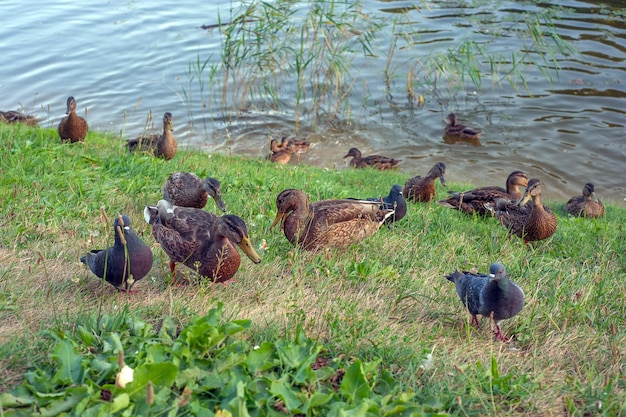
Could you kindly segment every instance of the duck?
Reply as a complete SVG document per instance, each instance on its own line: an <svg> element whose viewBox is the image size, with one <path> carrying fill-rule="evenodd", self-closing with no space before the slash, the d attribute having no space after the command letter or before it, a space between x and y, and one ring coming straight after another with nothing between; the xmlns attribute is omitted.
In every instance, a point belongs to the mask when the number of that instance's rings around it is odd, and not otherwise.
<svg viewBox="0 0 626 417"><path fill-rule="evenodd" d="M279 194L276 199L277 213L270 229L280 223L286 237L290 243L311 251L329 247L345 247L361 241L376 232L386 220L394 214L394 210L380 209L380 202L360 200L343 199L339 200L324 200L310 203L308 195L301 190L295 189L286 189Z"/></svg>
<svg viewBox="0 0 626 417"><path fill-rule="evenodd" d="M144 217L147 223L151 225L152 235L170 259L169 265L174 281L176 281L175 269L176 263L181 263L200 275L218 283L225 283L234 277L240 266L241 259L235 244L244 252L253 263L259 264L262 260L253 247L245 223L240 217L230 214L219 216L197 208L175 206L171 202L161 199L156 206L146 206L144 210Z"/></svg>
<svg viewBox="0 0 626 417"><path fill-rule="evenodd" d="M222 199L220 182L216 178L208 177L203 180L194 173L186 172L175 172L170 174L162 188L163 199L167 200L176 206L183 207L191 207L201 209L205 207L209 196L214 199L217 205L222 212L226 212L226 207Z"/></svg>
<svg viewBox="0 0 626 417"><path fill-rule="evenodd" d="M565 206L565 210L570 214L574 216L593 218L603 217L604 213L604 203L596 197L594 183L586 183L583 188L582 195L575 196L568 200Z"/></svg>
<svg viewBox="0 0 626 417"><path fill-rule="evenodd" d="M282 137L280 147L284 149L288 149L292 154L301 154L309 151L311 147L311 143L309 141L303 140L290 139L286 137Z"/></svg>
<svg viewBox="0 0 626 417"><path fill-rule="evenodd" d="M501 321L515 316L521 311L524 305L524 292L518 285L509 279L504 266L500 263L492 263L489 274L477 273L456 270L444 277L455 284L457 294L472 316L471 324L480 327L477 315L479 314L485 317L492 317L495 323L495 338L505 343L509 341L502 331L500 325Z"/></svg>
<svg viewBox="0 0 626 417"><path fill-rule="evenodd" d="M467 140L475 141L479 139L482 133L482 132L476 129L471 128L462 124L457 124L456 117L454 113L450 113L447 117L448 123L444 130L445 136Z"/></svg>
<svg viewBox="0 0 626 417"><path fill-rule="evenodd" d="M67 100L66 107L66 112L67 116L62 118L58 126L58 132L62 142L70 142L72 143L85 141L84 140L88 132L88 123L84 118L76 114L76 99L71 95Z"/></svg>
<svg viewBox="0 0 626 417"><path fill-rule="evenodd" d="M542 185L539 179L531 179L528 183L524 196L517 202L513 202L501 199L496 201L495 214L501 224L508 228L510 235L515 235L523 239L525 243L547 239L553 235L557 229L558 223L556 216L550 209L542 204ZM526 205L531 199L533 204Z"/></svg>
<svg viewBox="0 0 626 417"><path fill-rule="evenodd" d="M477 213L481 215L485 215L492 214L492 211L488 209L488 205L494 203L496 199L505 199L515 201L521 200L523 194L518 187L526 187L528 183L528 177L525 172L518 170L514 170L508 176L506 182L506 189L496 186L489 186L477 188L463 192L449 192L450 195L447 199L439 200L438 204L470 214Z"/></svg>
<svg viewBox="0 0 626 417"><path fill-rule="evenodd" d="M391 189L388 196L375 198L367 198L366 200L380 203L379 209L390 210L394 210L394 215L387 218L385 222L387 225L400 220L407 214L407 206L406 201L403 195L403 187L398 184L394 184Z"/></svg>
<svg viewBox="0 0 626 417"><path fill-rule="evenodd" d="M129 215L121 214L114 220L114 245L108 248L92 250L80 258L81 262L86 265L96 276L105 280L119 291L130 292L135 283L146 276L152 268L153 256L151 249L132 229Z"/></svg>
<svg viewBox="0 0 626 417"><path fill-rule="evenodd" d="M176 155L177 149L177 141L172 133L173 129L173 123L172 114L169 112L165 112L163 118L163 134L154 134L146 136L141 136L137 138L128 140L126 145L132 153L137 150L146 151L154 154L154 156L161 157L167 160L171 160Z"/></svg>
<svg viewBox="0 0 626 417"><path fill-rule="evenodd" d="M269 156L270 161L282 165L287 164L291 160L292 152L287 148L289 140L280 143L275 139L270 140L270 148L271 152Z"/></svg>
<svg viewBox="0 0 626 417"><path fill-rule="evenodd" d="M0 111L0 122L11 123L19 123L34 127L38 126L38 122L36 118L31 115L27 115L17 111Z"/></svg>
<svg viewBox="0 0 626 417"><path fill-rule="evenodd" d="M444 174L445 176L446 165L442 162L438 162L431 168L425 177L416 176L407 180L404 185L403 194L408 201L417 202L429 202L434 198L435 192L435 188L434 181L438 178L443 186L446 186Z"/></svg>
<svg viewBox="0 0 626 417"><path fill-rule="evenodd" d="M373 167L379 170L395 169L401 161L389 157L378 155L371 155L363 158L361 152L358 148L351 148L343 158L353 157L352 158L349 163L351 167L358 168L362 168Z"/></svg>

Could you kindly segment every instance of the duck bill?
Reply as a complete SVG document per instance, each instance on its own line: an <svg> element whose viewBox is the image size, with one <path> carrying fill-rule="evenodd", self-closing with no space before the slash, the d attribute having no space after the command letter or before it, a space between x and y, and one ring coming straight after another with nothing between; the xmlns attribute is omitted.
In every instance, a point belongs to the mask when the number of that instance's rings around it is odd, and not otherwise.
<svg viewBox="0 0 626 417"><path fill-rule="evenodd" d="M227 210L225 204L222 199L221 194L217 194L214 198L215 201L219 208L225 213Z"/></svg>
<svg viewBox="0 0 626 417"><path fill-rule="evenodd" d="M447 187L444 176L443 175L439 177L441 178L439 178L441 183L444 187Z"/></svg>
<svg viewBox="0 0 626 417"><path fill-rule="evenodd" d="M526 193L521 200L518 201L518 206L524 206L531 198L531 197L530 193Z"/></svg>
<svg viewBox="0 0 626 417"><path fill-rule="evenodd" d="M285 216L285 214L280 212L277 212L276 216L271 225L270 228L271 229L275 226L280 222L282 226L282 221Z"/></svg>
<svg viewBox="0 0 626 417"><path fill-rule="evenodd" d="M258 254L254 249L251 244L249 237L243 237L242 241L238 244L244 253L248 256L250 260L256 264L260 263L261 262L261 258Z"/></svg>
<svg viewBox="0 0 626 417"><path fill-rule="evenodd" d="M598 201L599 203L599 200L596 195L595 192L593 192L591 193L592 201L593 201L597 203Z"/></svg>

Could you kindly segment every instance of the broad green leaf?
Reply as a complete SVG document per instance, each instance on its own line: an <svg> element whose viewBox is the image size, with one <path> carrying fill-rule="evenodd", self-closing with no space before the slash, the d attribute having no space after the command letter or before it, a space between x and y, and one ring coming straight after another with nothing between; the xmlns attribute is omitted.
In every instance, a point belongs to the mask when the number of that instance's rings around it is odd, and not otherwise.
<svg viewBox="0 0 626 417"><path fill-rule="evenodd" d="M73 409L84 397L88 395L88 388L84 385L79 387L67 390L65 398L52 402L48 407L42 408L39 413L34 413L33 416L50 417L57 416L62 413Z"/></svg>
<svg viewBox="0 0 626 417"><path fill-rule="evenodd" d="M287 383L283 380L274 380L271 385L270 392L275 395L279 398L284 402L285 406L289 411L293 411L302 405L302 402L298 398L294 389L291 385Z"/></svg>
<svg viewBox="0 0 626 417"><path fill-rule="evenodd" d="M35 403L36 399L32 395L24 386L20 386L8 393L3 393L0 397L0 406L4 408L15 407L20 407L29 405Z"/></svg>
<svg viewBox="0 0 626 417"><path fill-rule="evenodd" d="M343 396L346 397L349 401L354 403L369 397L372 395L371 389L365 377L361 361L357 359L346 371L340 386L340 391Z"/></svg>
<svg viewBox="0 0 626 417"><path fill-rule="evenodd" d="M82 361L82 357L76 351L73 344L68 340L61 340L56 344L51 353L51 356L58 366L58 370L52 379L52 382L63 385L69 385L82 383L81 382L83 372Z"/></svg>
<svg viewBox="0 0 626 417"><path fill-rule="evenodd" d="M174 365L170 363L158 363L156 364L144 364L139 366L134 370L133 381L128 384L126 391L132 398L144 398L146 394L146 387L149 381L151 381L154 387L163 386L168 387L172 385L176 378L179 369Z"/></svg>
<svg viewBox="0 0 626 417"><path fill-rule="evenodd" d="M128 394L126 393L122 393L120 394L115 396L112 405L110 412L113 413L117 412L126 408L130 405L130 398Z"/></svg>
<svg viewBox="0 0 626 417"><path fill-rule="evenodd" d="M258 371L264 371L270 369L275 366L274 360L275 356L276 350L273 343L267 342L263 342L258 349L250 351L247 359L245 363L250 372L255 373Z"/></svg>

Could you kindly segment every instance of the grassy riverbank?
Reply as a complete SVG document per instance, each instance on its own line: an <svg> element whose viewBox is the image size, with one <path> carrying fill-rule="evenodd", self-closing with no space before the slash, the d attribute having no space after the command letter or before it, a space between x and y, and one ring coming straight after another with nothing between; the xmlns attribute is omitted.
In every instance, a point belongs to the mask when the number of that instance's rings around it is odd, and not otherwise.
<svg viewBox="0 0 626 417"><path fill-rule="evenodd" d="M251 319L250 339L255 343L295 336L295 329L302 325L308 337L326 345L330 355L380 360L405 388L416 392L416 400L436 399L452 415L578 415L626 413L626 272L625 241L626 209L615 204L608 204L605 219L591 220L567 217L562 202L545 202L557 212L560 227L551 239L526 246L519 238L507 239L507 232L493 219L475 218L432 204L410 204L408 215L392 229L385 228L356 247L313 254L293 249L279 230L269 228L276 210L275 197L285 188L302 188L316 199L386 195L393 183L404 184L406 173L345 170L334 171L301 165L275 166L266 161L183 150L170 162L143 155L129 155L119 138L90 132L85 144L60 144L55 130L0 125L0 389L4 391L20 383L29 365L50 361L51 340L40 333L48 328L72 332L78 320L101 314L114 314L126 309L143 320L157 325L166 316L184 324L222 302L224 320ZM169 172L187 171L219 177L228 211L243 218L263 261L255 266L244 256L235 281L227 286L203 283L183 288L170 286L166 256L154 241L143 218L143 207L160 199L160 189ZM445 273L475 267L484 272L496 260L505 264L510 275L526 292L526 305L518 316L503 323L503 331L514 339L510 344L493 342L486 319L481 329L474 329ZM156 259L151 273L134 287L139 292L129 296L102 285L78 260L90 248L108 246L112 240L112 216L127 212L137 233L152 247ZM484 184L503 184L505 179L486 178ZM424 175L435 161L429 161L418 174ZM438 199L447 195L438 182ZM428 354L432 354L432 364L422 367ZM449 189L458 189L469 184L449 184ZM217 211L212 200L206 209ZM105 222L101 207L110 219ZM529 172L531 179L541 172Z"/></svg>

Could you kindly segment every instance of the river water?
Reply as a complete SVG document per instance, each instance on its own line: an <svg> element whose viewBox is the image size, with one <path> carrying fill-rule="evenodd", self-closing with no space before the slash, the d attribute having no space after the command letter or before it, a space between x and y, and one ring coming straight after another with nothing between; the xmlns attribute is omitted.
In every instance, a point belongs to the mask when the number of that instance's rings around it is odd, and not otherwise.
<svg viewBox="0 0 626 417"><path fill-rule="evenodd" d="M546 200L562 200L580 192L585 182L593 181L601 199L620 201L626 196L626 8L621 1L564 1L555 12L555 31L578 51L574 54L554 56L561 70L547 77L533 64L523 66L524 86L517 77L515 85L486 78L479 87L467 82L463 85L416 70L412 76L406 75L422 57L444 51L470 39L487 45L488 52L508 54L528 47L528 37L514 35L523 25L526 11L545 7L537 3L490 0L458 2L444 1L422 2L406 1L364 1L362 17L386 23L371 41L372 56L351 55L347 72L351 78L348 97L336 113L315 119L293 111L297 81L286 76L273 98L277 106L267 106L267 100L237 102L220 94L226 84L220 76L210 82L207 68L194 76L192 62L218 62L225 36L223 29L200 27L227 21L240 4L224 0L210 2L186 0L173 1L29 0L4 0L0 30L4 62L0 67L0 110L19 110L37 116L42 126L56 126L65 111L66 97L75 95L80 115L85 115L93 131L114 131L124 138L138 136L144 129L159 130L163 112L170 111L174 114L175 134L181 147L198 147L210 152L224 151L255 157L266 156L269 138L296 134L309 139L316 145L300 162L345 169L344 155L351 146L359 147L364 155L376 153L402 159L401 169L407 176L424 175L435 162L442 161L448 166L446 179L483 185L502 185L509 171L519 168L544 181ZM462 123L484 130L479 144L443 141L443 118L453 110ZM390 59L390 44L403 33L412 35L412 46L398 41ZM417 96L425 98L422 106L407 96L408 78ZM529 60L538 61L536 51L530 51ZM390 83L384 82L387 67ZM154 121L145 122L151 111Z"/></svg>

